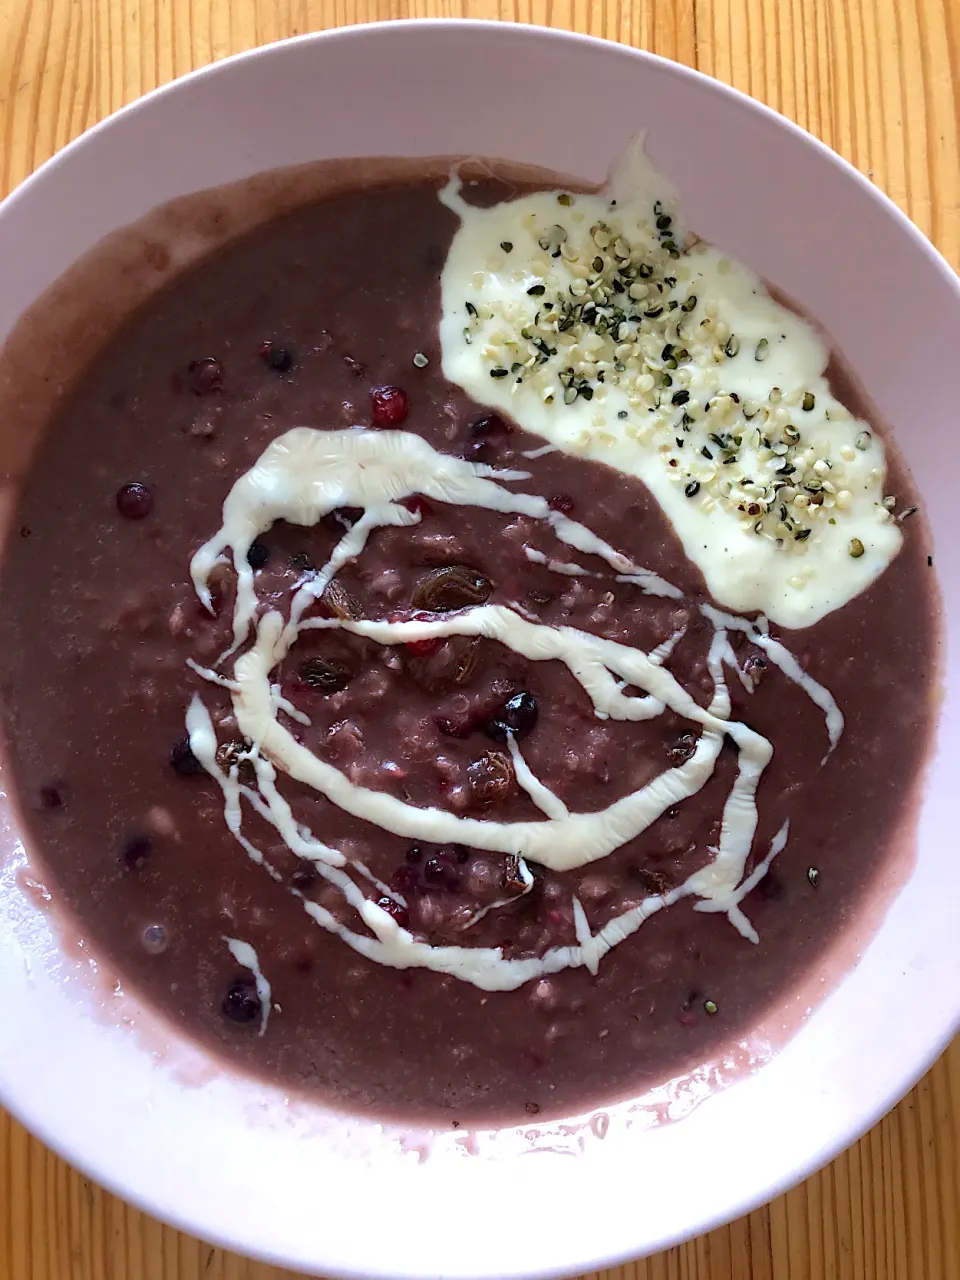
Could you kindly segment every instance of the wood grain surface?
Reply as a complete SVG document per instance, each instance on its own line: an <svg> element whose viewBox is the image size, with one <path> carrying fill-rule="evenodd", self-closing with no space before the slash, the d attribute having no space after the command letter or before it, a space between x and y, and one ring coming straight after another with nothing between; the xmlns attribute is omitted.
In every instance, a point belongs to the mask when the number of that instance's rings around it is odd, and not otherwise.
<svg viewBox="0 0 960 1280"><path fill-rule="evenodd" d="M564 27L636 45L694 66L742 89L797 120L867 173L920 225L956 268L960 260L960 0L46 0L0 0L0 194L4 194L66 142L110 112L165 81L218 58L293 34L384 18L437 16L505 19ZM676 1249L604 1276L620 1280L960 1280L960 1044L958 1040L915 1090L861 1142L808 1182L748 1217ZM278 1280L286 1273L230 1255L177 1233L126 1206L65 1165L0 1111L0 1280Z"/></svg>

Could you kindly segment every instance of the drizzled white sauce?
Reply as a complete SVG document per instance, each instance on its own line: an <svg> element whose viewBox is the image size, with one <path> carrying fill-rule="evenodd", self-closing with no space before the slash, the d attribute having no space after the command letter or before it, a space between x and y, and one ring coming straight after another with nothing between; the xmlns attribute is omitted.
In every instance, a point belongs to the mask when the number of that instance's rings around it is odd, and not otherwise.
<svg viewBox="0 0 960 1280"><path fill-rule="evenodd" d="M256 991L260 1002L261 1012L259 1036L266 1034L270 1014L272 995L271 985L263 973L257 953L251 944L241 940L225 937L224 940L237 963L251 971L254 977Z"/></svg>
<svg viewBox="0 0 960 1280"><path fill-rule="evenodd" d="M760 611L783 627L806 627L855 597L883 572L901 545L901 534L883 503L885 464L882 443L835 399L825 378L830 351L811 325L772 298L757 275L710 246L698 244L671 265L675 311L641 323L622 350L623 372L612 365L613 351L591 332L585 339L546 323L541 340L553 354L528 370L522 362L539 357L527 344L544 301L554 296L581 303L591 257L600 251L591 239L591 228L614 225L637 251L659 252L662 238L654 225L654 202L673 216L676 239L682 244L677 194L651 167L636 144L599 195L577 195L563 206L554 191L538 193L484 209L465 203L455 176L440 198L462 218L443 269L441 335L443 374L481 403L501 410L560 450L601 461L645 482L718 601L739 612ZM795 474L803 509L790 510L790 526L778 524L781 494L770 500L784 460L760 439L760 422L775 451L802 429L804 444ZM593 398L564 403L563 370L586 369L594 379L599 366L606 381L593 384ZM664 338L690 351L668 390L660 389ZM716 436L728 432L743 438L736 468L722 466ZM735 476L766 491L764 495L735 492L743 501L717 496ZM562 251L540 245L545 230L564 237ZM733 335L739 349L727 356L724 335ZM647 348L643 356L625 354L632 341ZM688 405L673 405L672 394L689 392ZM644 302L668 307L668 297L658 295ZM768 520L764 533L753 527L761 513ZM695 301L689 311L679 307L680 299ZM679 425L688 408L696 420Z"/></svg>
<svg viewBox="0 0 960 1280"><path fill-rule="evenodd" d="M603 559L616 571L661 596L680 596L673 585L636 566L585 527L551 511L542 497L504 488L493 469L439 454L421 438L404 432L325 432L300 427L276 439L232 489L223 507L223 527L194 557L192 571L199 597L209 602L209 576L217 563L232 563L239 579L234 621L235 644L253 641L234 663L230 681L211 674L230 690L238 729L251 744L247 757L256 774L256 789L239 783L239 760L226 772L217 764L214 724L198 696L186 715L191 748L223 789L225 822L250 856L279 881L279 874L241 831L243 801L274 827L294 854L313 860L322 876L338 888L367 931L351 929L324 908L292 890L315 921L366 956L393 967L427 967L492 990L509 990L532 978L582 964L594 970L606 952L635 931L650 914L691 895L704 910L725 912L745 938L757 939L738 904L763 869L742 880L757 826L756 788L773 751L770 743L743 723L730 719L730 701L722 670L730 651L726 628L743 620L717 614L709 662L715 694L704 710L664 666L682 631L666 638L651 654L569 627L549 627L502 606L487 605L429 619L402 622L352 621L306 616L310 605L346 558L359 555L371 531L381 525L415 525L420 517L399 503L415 492L442 502L527 514L543 522L561 542ZM277 719L284 704L270 676L303 629L342 629L386 645L457 634L495 639L531 661L562 661L588 694L598 716L640 723L670 709L701 728L692 757L599 812L573 813L531 773L514 741L509 742L518 779L546 815L541 822L501 822L462 817L438 808L416 806L357 784L307 749ZM570 870L601 859L648 828L667 809L695 795L712 774L726 734L739 752L737 776L724 805L719 842L702 867L669 894L654 896L591 933L582 904L574 902L578 946L553 948L535 959L506 959L498 949L432 945L419 941L369 898L350 873L345 858L296 821L277 787L278 769L324 795L343 810L401 836L433 843L453 842L530 859L557 870ZM246 555L254 539L280 518L305 526L343 505L363 508L364 516L343 536L326 567L297 590L287 619L275 610L260 614ZM765 866L787 839L785 827L772 846ZM643 690L642 696L625 696L627 685Z"/></svg>

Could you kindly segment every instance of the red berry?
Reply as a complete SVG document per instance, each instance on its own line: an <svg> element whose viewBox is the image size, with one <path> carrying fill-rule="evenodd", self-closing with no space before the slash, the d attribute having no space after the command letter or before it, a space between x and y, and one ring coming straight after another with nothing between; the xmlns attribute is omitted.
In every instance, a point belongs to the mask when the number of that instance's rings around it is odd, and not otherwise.
<svg viewBox="0 0 960 1280"><path fill-rule="evenodd" d="M120 514L126 518L135 520L145 518L153 508L153 495L150 487L138 482L131 482L121 487L116 494L116 505Z"/></svg>
<svg viewBox="0 0 960 1280"><path fill-rule="evenodd" d="M372 413L374 425L381 427L396 427L403 423L408 416L410 408L409 399L405 391L398 387L389 385L374 388L371 392Z"/></svg>
<svg viewBox="0 0 960 1280"><path fill-rule="evenodd" d="M570 495L561 493L553 497L548 501L548 505L551 510L560 513L567 514L574 509L574 500Z"/></svg>
<svg viewBox="0 0 960 1280"><path fill-rule="evenodd" d="M406 642L406 649L412 655L418 657L424 657L432 655L439 647L441 643L441 637L430 637L422 639Z"/></svg>
<svg viewBox="0 0 960 1280"><path fill-rule="evenodd" d="M393 918L401 928L406 928L408 924L408 913L407 909L394 899L385 895L378 899L376 905L378 906Z"/></svg>

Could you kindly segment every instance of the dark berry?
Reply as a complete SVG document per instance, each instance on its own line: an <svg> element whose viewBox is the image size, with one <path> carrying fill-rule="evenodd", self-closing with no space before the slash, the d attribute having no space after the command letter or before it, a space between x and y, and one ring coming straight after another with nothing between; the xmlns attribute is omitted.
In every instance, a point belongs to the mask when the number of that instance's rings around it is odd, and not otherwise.
<svg viewBox="0 0 960 1280"><path fill-rule="evenodd" d="M220 362L216 358L208 357L190 363L188 367L188 379L190 388L194 394L199 396L220 392L223 387L224 370Z"/></svg>
<svg viewBox="0 0 960 1280"><path fill-rule="evenodd" d="M459 860L452 849L441 849L432 857L427 860L423 868L423 878L429 885L455 892L461 887L461 873L457 864Z"/></svg>
<svg viewBox="0 0 960 1280"><path fill-rule="evenodd" d="M202 771L202 765L193 752L191 748L189 736L185 736L175 744L170 753L170 765L179 776L193 776Z"/></svg>
<svg viewBox="0 0 960 1280"><path fill-rule="evenodd" d="M574 499L568 494L562 493L556 495L549 499L548 504L550 510L563 514L569 514L573 509L575 504Z"/></svg>
<svg viewBox="0 0 960 1280"><path fill-rule="evenodd" d="M490 719L484 727L484 731L488 737L498 741L506 741L508 732L516 738L521 738L530 732L536 725L539 713L536 699L531 693L524 691L515 694L505 702L499 712Z"/></svg>
<svg viewBox="0 0 960 1280"><path fill-rule="evenodd" d="M488 414L478 419L470 426L471 434L478 440L500 435L508 435L512 433L513 427L497 414Z"/></svg>
<svg viewBox="0 0 960 1280"><path fill-rule="evenodd" d="M301 859L297 868L290 875L289 882L292 887L303 892L313 887L319 878L319 874L314 864L308 860Z"/></svg>
<svg viewBox="0 0 960 1280"><path fill-rule="evenodd" d="M423 858L423 851L421 847L417 845L412 845L407 851L405 855L406 861L412 863L416 864L421 862Z"/></svg>
<svg viewBox="0 0 960 1280"><path fill-rule="evenodd" d="M394 919L401 928L406 928L408 924L409 916L407 909L400 903L388 896L384 895L377 900L377 905Z"/></svg>
<svg viewBox="0 0 960 1280"><path fill-rule="evenodd" d="M136 870L142 867L148 859L152 851L152 843L148 836L137 836L127 841L121 851L120 859L127 868Z"/></svg>
<svg viewBox="0 0 960 1280"><path fill-rule="evenodd" d="M118 512L125 518L133 520L141 519L150 514L153 506L153 493L148 486L139 482L131 482L118 489L116 496L116 504Z"/></svg>
<svg viewBox="0 0 960 1280"><path fill-rule="evenodd" d="M257 540L252 543L248 551L247 556L248 563L251 569L255 571L262 569L266 564L269 558L269 550L265 544Z"/></svg>
<svg viewBox="0 0 960 1280"><path fill-rule="evenodd" d="M490 444L485 440L473 440L466 443L462 451L463 459L478 464L492 465L495 460L495 454Z"/></svg>
<svg viewBox="0 0 960 1280"><path fill-rule="evenodd" d="M262 1008L260 998L257 992L255 981L248 977L240 977L233 980L227 989L221 1005L221 1011L227 1019L239 1024L248 1024L260 1017Z"/></svg>
<svg viewBox="0 0 960 1280"><path fill-rule="evenodd" d="M56 810L64 807L65 797L62 785L58 783L52 783L39 787L39 799L41 808L48 810Z"/></svg>
<svg viewBox="0 0 960 1280"><path fill-rule="evenodd" d="M160 954L166 949L168 940L165 928L159 924L153 924L144 929L142 937L144 948L151 954Z"/></svg>
<svg viewBox="0 0 960 1280"><path fill-rule="evenodd" d="M300 682L310 688L328 694L338 692L345 688L352 678L352 672L344 665L338 662L317 656L306 660L301 666L298 673Z"/></svg>
<svg viewBox="0 0 960 1280"><path fill-rule="evenodd" d="M783 899L785 892L785 886L783 880L774 872L768 870L767 874L761 879L757 888L760 897L765 901L777 901Z"/></svg>
<svg viewBox="0 0 960 1280"><path fill-rule="evenodd" d="M410 411L410 404L408 396L401 388L394 386L380 386L371 390L372 415L374 424L380 427L397 427L405 421Z"/></svg>
<svg viewBox="0 0 960 1280"><path fill-rule="evenodd" d="M261 355L267 367L276 372L281 373L289 372L296 364L295 354L288 348L265 342L261 348Z"/></svg>

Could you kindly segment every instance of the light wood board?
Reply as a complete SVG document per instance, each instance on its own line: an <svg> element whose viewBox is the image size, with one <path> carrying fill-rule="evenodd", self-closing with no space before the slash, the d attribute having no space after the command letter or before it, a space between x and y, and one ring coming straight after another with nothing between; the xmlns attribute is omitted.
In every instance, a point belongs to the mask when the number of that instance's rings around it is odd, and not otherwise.
<svg viewBox="0 0 960 1280"><path fill-rule="evenodd" d="M494 18L554 25L630 43L687 63L751 93L814 132L876 181L927 233L956 268L960 260L960 0L511 0L67 0L0 0L0 195L11 188L57 149L112 111L159 84L215 59L273 40L326 27L386 18L431 16ZM852 1149L807 1183L734 1224L652 1259L605 1274L615 1280L960 1280L960 1040L898 1108ZM73 1171L0 1112L0 1280L277 1280L285 1274L189 1239L129 1208Z"/></svg>

